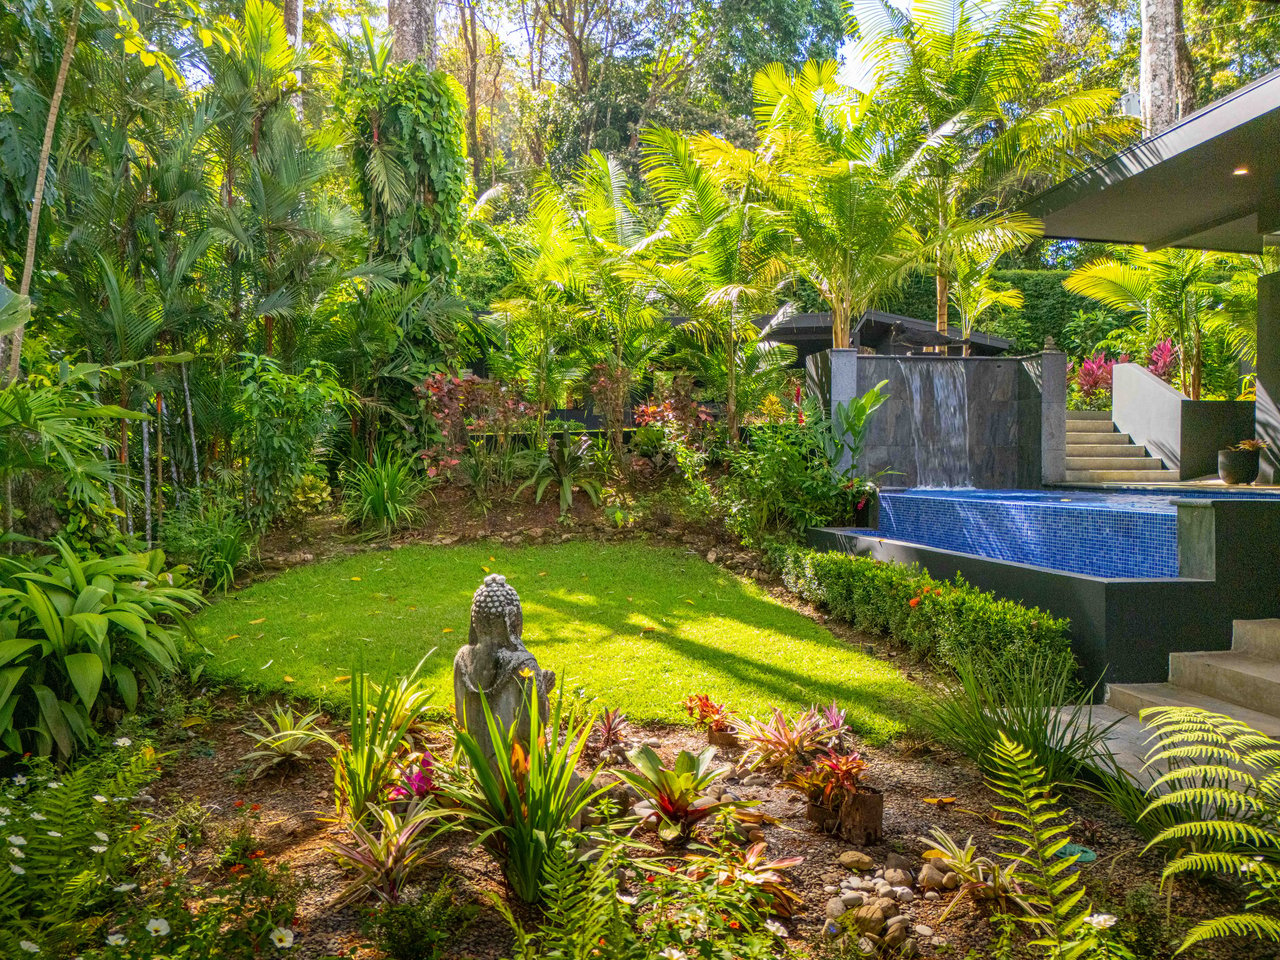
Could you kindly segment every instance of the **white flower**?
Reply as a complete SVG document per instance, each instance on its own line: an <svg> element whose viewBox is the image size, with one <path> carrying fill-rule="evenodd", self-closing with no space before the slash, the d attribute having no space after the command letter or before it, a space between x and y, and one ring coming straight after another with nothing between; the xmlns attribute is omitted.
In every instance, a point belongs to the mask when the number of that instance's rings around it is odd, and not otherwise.
<svg viewBox="0 0 1280 960"><path fill-rule="evenodd" d="M47 784L47 789L54 789L62 787L64 785L59 781L52 781Z"/></svg>
<svg viewBox="0 0 1280 960"><path fill-rule="evenodd" d="M765 921L764 925L767 930L780 938L786 938L790 935L785 927L780 923L771 919Z"/></svg>
<svg viewBox="0 0 1280 960"><path fill-rule="evenodd" d="M166 853L157 853L157 861L163 866L167 867L171 865L171 859Z"/></svg>
<svg viewBox="0 0 1280 960"><path fill-rule="evenodd" d="M688 960L687 955L684 951L674 946L669 946L658 953L658 957L662 958L662 960Z"/></svg>
<svg viewBox="0 0 1280 960"><path fill-rule="evenodd" d="M1092 914L1085 919L1085 923L1098 930L1110 928L1117 922L1117 917L1112 914Z"/></svg>
<svg viewBox="0 0 1280 960"><path fill-rule="evenodd" d="M290 928L277 927L270 933L270 939L275 946L280 949L286 949L291 948L294 942L294 933Z"/></svg>
<svg viewBox="0 0 1280 960"><path fill-rule="evenodd" d="M13 874L21 876L25 874L25 870L20 866L16 864L10 864L9 868Z"/></svg>
<svg viewBox="0 0 1280 960"><path fill-rule="evenodd" d="M109 841L109 836L105 832L101 831L95 831L94 836L100 840L105 843Z"/></svg>
<svg viewBox="0 0 1280 960"><path fill-rule="evenodd" d="M108 799L104 796L100 794L92 796L92 799L100 803L106 803Z"/></svg>
<svg viewBox="0 0 1280 960"><path fill-rule="evenodd" d="M113 891L119 893L126 893L137 889L137 883L123 883L113 887Z"/></svg>
<svg viewBox="0 0 1280 960"><path fill-rule="evenodd" d="M28 953L35 954L40 952L40 947L33 942L26 940L22 940L18 943L21 949Z"/></svg>
<svg viewBox="0 0 1280 960"><path fill-rule="evenodd" d="M59 831L47 831L47 836L54 838L61 838L63 835Z"/></svg>
<svg viewBox="0 0 1280 960"><path fill-rule="evenodd" d="M107 936L106 941L107 945L112 946L123 946L128 942L126 937L120 933L115 933Z"/></svg>
<svg viewBox="0 0 1280 960"><path fill-rule="evenodd" d="M103 845L93 845L89 847L90 851L96 854L101 854L106 852L108 848Z"/></svg>
<svg viewBox="0 0 1280 960"><path fill-rule="evenodd" d="M18 786L23 786L27 784L27 779L24 775L18 774L13 777L13 783Z"/></svg>
<svg viewBox="0 0 1280 960"><path fill-rule="evenodd" d="M27 842L25 838L15 835L11 835L6 838L11 845L18 846L25 845Z"/></svg>
<svg viewBox="0 0 1280 960"><path fill-rule="evenodd" d="M9 807L0 806L0 816L7 816L11 815L11 811Z"/></svg>
<svg viewBox="0 0 1280 960"><path fill-rule="evenodd" d="M631 895L627 895L619 893L617 896L618 901L627 905L635 905L637 902L637 897Z"/></svg>
<svg viewBox="0 0 1280 960"><path fill-rule="evenodd" d="M43 821L47 819L46 816L38 812L32 812L30 816L32 820Z"/></svg>
<svg viewBox="0 0 1280 960"><path fill-rule="evenodd" d="M16 859L20 859L25 857L25 855L19 847L9 847L9 854Z"/></svg>
<svg viewBox="0 0 1280 960"><path fill-rule="evenodd" d="M146 928L153 937L159 937L168 935L170 931L170 925L164 918L153 918L147 923Z"/></svg>
<svg viewBox="0 0 1280 960"><path fill-rule="evenodd" d="M119 737L114 742L115 746L123 748L128 747L132 745L132 740L127 737Z"/></svg>

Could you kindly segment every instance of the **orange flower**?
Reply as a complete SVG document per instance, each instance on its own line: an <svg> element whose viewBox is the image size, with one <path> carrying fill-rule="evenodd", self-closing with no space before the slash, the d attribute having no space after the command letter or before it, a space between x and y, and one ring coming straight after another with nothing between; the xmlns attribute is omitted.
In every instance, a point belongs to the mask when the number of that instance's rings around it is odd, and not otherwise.
<svg viewBox="0 0 1280 960"><path fill-rule="evenodd" d="M250 806L251 811L256 811L260 809L260 804L255 803Z"/></svg>
<svg viewBox="0 0 1280 960"><path fill-rule="evenodd" d="M240 808L244 806L245 800L237 800L234 804L234 808Z"/></svg>
<svg viewBox="0 0 1280 960"><path fill-rule="evenodd" d="M731 920L728 925L732 929L737 929L740 927L740 923L736 920Z"/></svg>
<svg viewBox="0 0 1280 960"><path fill-rule="evenodd" d="M914 597L909 600L909 606L914 607L918 606L920 602L920 597Z"/></svg>

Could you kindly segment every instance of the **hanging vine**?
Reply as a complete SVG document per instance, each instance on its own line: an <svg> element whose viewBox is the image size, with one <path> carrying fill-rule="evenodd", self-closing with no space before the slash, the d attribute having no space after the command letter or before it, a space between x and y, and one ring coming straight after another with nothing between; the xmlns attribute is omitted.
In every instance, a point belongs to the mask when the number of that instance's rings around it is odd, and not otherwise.
<svg viewBox="0 0 1280 960"><path fill-rule="evenodd" d="M439 71L430 71L417 61L398 63L376 57L373 67L365 63L347 70L342 89L343 106L354 128L353 155L357 186L364 202L374 255L401 261L407 279L428 281L438 277L452 278L456 268L452 247L462 227L467 178L462 92L453 78Z"/></svg>

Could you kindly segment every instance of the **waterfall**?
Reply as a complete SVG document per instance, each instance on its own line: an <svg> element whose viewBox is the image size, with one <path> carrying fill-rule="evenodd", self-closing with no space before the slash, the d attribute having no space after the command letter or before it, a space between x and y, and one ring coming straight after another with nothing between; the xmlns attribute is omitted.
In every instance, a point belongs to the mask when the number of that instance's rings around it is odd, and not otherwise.
<svg viewBox="0 0 1280 960"><path fill-rule="evenodd" d="M912 442L916 469L915 487L931 488L971 488L969 461L969 417L966 373L967 365L962 359L897 360L908 390L911 413Z"/></svg>

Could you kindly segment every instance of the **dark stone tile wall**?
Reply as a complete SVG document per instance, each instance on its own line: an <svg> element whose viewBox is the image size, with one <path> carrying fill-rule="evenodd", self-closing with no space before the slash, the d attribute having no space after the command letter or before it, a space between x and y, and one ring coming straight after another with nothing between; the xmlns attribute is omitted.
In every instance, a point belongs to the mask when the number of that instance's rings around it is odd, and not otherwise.
<svg viewBox="0 0 1280 960"><path fill-rule="evenodd" d="M831 354L832 401L839 403L886 380L889 399L870 420L862 468L869 475L889 471L881 480L887 486L970 486L992 489L1041 486L1042 472L1042 422L1044 418L1040 357L1014 358L897 357L858 355L853 351L836 351Z"/></svg>

